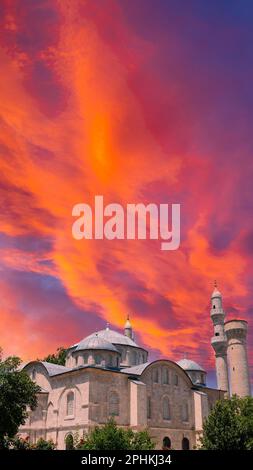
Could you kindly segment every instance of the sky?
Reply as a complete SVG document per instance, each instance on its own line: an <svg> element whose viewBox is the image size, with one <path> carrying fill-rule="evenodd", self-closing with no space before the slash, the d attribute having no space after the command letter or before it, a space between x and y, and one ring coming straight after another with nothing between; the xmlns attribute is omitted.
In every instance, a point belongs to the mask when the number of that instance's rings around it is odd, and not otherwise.
<svg viewBox="0 0 253 470"><path fill-rule="evenodd" d="M0 5L0 205L0 343L5 355L17 355L26 360L43 357L60 346L67 347L96 330L103 329L108 321L111 328L122 331L126 316L130 315L136 341L151 352L151 358L165 357L177 361L186 355L206 368L214 385L214 355L209 342L213 332L210 316L210 298L216 278L228 319L243 318L249 322L248 338L250 367L253 377L253 299L253 228L252 224L253 138L253 48L253 6L251 1L201 0L98 0L64 0L3 0ZM72 236L72 207L81 202L92 205L95 195L103 195L105 203L156 203L181 203L181 245L177 251L160 251L160 242L152 240L74 240Z"/></svg>

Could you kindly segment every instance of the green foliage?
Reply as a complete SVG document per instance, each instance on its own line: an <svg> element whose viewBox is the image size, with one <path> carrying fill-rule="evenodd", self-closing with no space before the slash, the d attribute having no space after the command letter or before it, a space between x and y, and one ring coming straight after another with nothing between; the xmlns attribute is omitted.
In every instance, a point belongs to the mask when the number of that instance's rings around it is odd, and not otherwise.
<svg viewBox="0 0 253 470"><path fill-rule="evenodd" d="M15 450L53 450L55 449L55 445L53 441L51 439L49 440L48 441L42 438L38 439L38 440L35 444L31 444L28 437L24 439L24 438L17 436L15 438L9 439L8 445L8 449Z"/></svg>
<svg viewBox="0 0 253 470"><path fill-rule="evenodd" d="M211 450L253 450L253 397L240 398L234 396L230 399L228 399L217 401L213 409L209 415L204 425L202 443L202 449Z"/></svg>
<svg viewBox="0 0 253 470"><path fill-rule="evenodd" d="M48 441L42 438L40 438L36 443L33 447L32 445L32 450L53 450L55 449L55 445L53 441L51 439L49 440Z"/></svg>
<svg viewBox="0 0 253 470"><path fill-rule="evenodd" d="M9 444L8 447L9 449L18 450L30 450L31 448L30 441L29 443L29 438L24 438L26 439L21 438L18 436L17 436L14 438L9 440Z"/></svg>
<svg viewBox="0 0 253 470"><path fill-rule="evenodd" d="M18 357L9 357L2 361L1 351L0 353L0 435L0 448L5 448L8 444L8 439L14 437L16 434L20 425L24 424L27 417L27 407L34 409L37 404L37 399L36 395L41 388L35 384L24 371L20 371L19 368L21 361Z"/></svg>
<svg viewBox="0 0 253 470"><path fill-rule="evenodd" d="M66 354L67 350L62 347L60 347L56 350L58 351L54 354L50 354L43 359L41 360L47 362L61 365L65 365L66 358Z"/></svg>
<svg viewBox="0 0 253 470"><path fill-rule="evenodd" d="M129 428L125 429L118 427L113 419L111 419L103 426L97 426L93 429L82 439L77 447L78 449L87 450L146 450L153 449L155 445L148 433L147 430L136 432Z"/></svg>
<svg viewBox="0 0 253 470"><path fill-rule="evenodd" d="M134 432L132 437L131 444L131 449L134 450L150 450L154 449L155 445L155 444L152 440L147 429L144 430L139 432Z"/></svg>

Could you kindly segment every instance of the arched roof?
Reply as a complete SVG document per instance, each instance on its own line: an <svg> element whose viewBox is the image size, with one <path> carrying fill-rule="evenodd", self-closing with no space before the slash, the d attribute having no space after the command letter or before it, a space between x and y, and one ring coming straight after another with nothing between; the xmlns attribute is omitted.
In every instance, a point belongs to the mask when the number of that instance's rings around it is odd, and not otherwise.
<svg viewBox="0 0 253 470"><path fill-rule="evenodd" d="M49 376L52 376L64 373L65 372L71 371L73 369L57 364L55 364L44 361L30 361L32 362L25 363L22 368L22 364L21 366L22 370L23 370L29 366L35 365L34 366L38 365L42 365L46 370Z"/></svg>
<svg viewBox="0 0 253 470"><path fill-rule="evenodd" d="M178 363L165 359L159 359L157 360L152 362L148 362L134 366L125 368L120 371L123 373L125 373L130 375L134 375L141 376L147 369L155 364L157 364L161 363L161 365L164 365L164 363L175 366L175 369L178 369L178 372L184 373L183 374L190 385L194 385L193 384L189 376L183 368L178 365Z"/></svg>
<svg viewBox="0 0 253 470"><path fill-rule="evenodd" d="M177 362L178 365L183 369L187 371L200 371L205 372L205 370L197 363L195 361L184 358Z"/></svg>

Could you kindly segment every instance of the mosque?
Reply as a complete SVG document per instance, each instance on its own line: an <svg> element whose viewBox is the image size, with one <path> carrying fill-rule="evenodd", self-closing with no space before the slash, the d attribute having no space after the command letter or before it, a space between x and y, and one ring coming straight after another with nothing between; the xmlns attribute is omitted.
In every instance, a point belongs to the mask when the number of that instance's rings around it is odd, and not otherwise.
<svg viewBox="0 0 253 470"><path fill-rule="evenodd" d="M222 306L222 297L215 284L211 300L211 317L214 327L214 335L210 341L215 353L217 382L217 389L208 387L206 383L207 372L194 361L185 358L177 362L166 359L149 362L147 350L137 344L134 340L132 327L128 317L122 334L108 327L89 336L68 348L65 366L33 360L22 367L41 388L38 397L38 406L34 411L30 411L25 424L19 428L20 437L29 437L32 444L40 438L51 439L56 443L57 449L65 449L77 433L81 438L92 426L105 424L112 415L119 426L130 427L134 430L149 429L150 434L155 441L158 449L166 448L179 449L195 449L203 429L203 422L217 400L235 393L239 396L250 395L249 369L247 359L247 322L243 320L232 320L225 322L225 313Z"/></svg>

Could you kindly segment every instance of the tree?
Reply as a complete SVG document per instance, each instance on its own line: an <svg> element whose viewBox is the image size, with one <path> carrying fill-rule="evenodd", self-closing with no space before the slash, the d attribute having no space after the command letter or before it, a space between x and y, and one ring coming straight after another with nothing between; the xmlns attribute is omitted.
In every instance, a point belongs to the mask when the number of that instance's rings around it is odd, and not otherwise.
<svg viewBox="0 0 253 470"><path fill-rule="evenodd" d="M54 354L50 354L43 359L41 360L47 362L61 365L65 365L66 358L66 354L67 350L62 347L58 347L60 348L57 348L57 352Z"/></svg>
<svg viewBox="0 0 253 470"><path fill-rule="evenodd" d="M253 397L240 398L234 396L230 399L228 399L217 401L213 409L209 415L203 427L202 449L211 450L253 450Z"/></svg>
<svg viewBox="0 0 253 470"><path fill-rule="evenodd" d="M31 450L31 445L29 439L29 437L23 438L22 438L18 436L13 437L15 438L9 439L8 446L8 448L14 450Z"/></svg>
<svg viewBox="0 0 253 470"><path fill-rule="evenodd" d="M27 417L27 409L28 405L33 411L37 404L37 399L36 394L40 391L40 387L35 384L24 371L19 370L19 367L22 361L17 357L9 357L2 361L2 355L0 350L0 432L0 449L8 446L8 440L16 435L17 432L20 425L24 424Z"/></svg>
<svg viewBox="0 0 253 470"><path fill-rule="evenodd" d="M36 444L32 446L32 450L54 450L56 446L55 445L53 441L51 439L47 440L40 438L36 443Z"/></svg>
<svg viewBox="0 0 253 470"><path fill-rule="evenodd" d="M77 447L78 449L95 450L146 450L153 449L155 445L148 433L149 431L145 430L138 432L134 432L131 428L125 429L116 426L114 419L110 419L104 426L97 426L93 429L82 439Z"/></svg>
<svg viewBox="0 0 253 470"><path fill-rule="evenodd" d="M54 442L50 439L48 440L42 439L44 438L39 438L37 442L33 444L30 443L29 437L24 438L17 436L13 437L15 438L9 439L9 443L8 448L12 450L54 450L56 446L55 446Z"/></svg>

